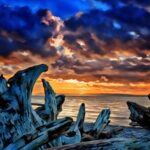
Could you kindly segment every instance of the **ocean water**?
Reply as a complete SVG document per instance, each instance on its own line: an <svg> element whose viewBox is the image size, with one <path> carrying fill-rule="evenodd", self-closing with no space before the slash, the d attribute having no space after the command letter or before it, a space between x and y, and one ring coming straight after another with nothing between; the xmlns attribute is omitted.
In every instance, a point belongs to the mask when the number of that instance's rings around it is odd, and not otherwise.
<svg viewBox="0 0 150 150"><path fill-rule="evenodd" d="M110 108L111 110L110 120L111 120L110 124L115 125L121 125L128 126L130 122L129 117L130 113L127 106L126 102L128 101L132 101L147 107L150 106L150 100L145 96L133 96L115 95L102 95L98 96L70 96L66 97L65 103L63 105L63 109L59 116L59 118L66 116L74 117L73 118L75 122L77 114L78 113L79 107L81 103L85 103L86 109L85 121L88 122L94 122L99 114L103 108ZM32 102L43 103L44 103L44 97L40 96L35 96L32 98Z"/></svg>

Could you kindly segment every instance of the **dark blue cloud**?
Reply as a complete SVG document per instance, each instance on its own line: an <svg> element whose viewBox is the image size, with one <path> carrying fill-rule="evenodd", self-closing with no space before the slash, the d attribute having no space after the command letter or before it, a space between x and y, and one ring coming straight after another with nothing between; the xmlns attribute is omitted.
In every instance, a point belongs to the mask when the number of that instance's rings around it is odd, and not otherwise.
<svg viewBox="0 0 150 150"><path fill-rule="evenodd" d="M52 47L46 47L46 43L48 39L48 38L52 37L55 30L58 22L52 21L47 25L43 23L42 22L42 17L45 17L48 11L46 10L40 10L36 12L33 13L28 7L23 7L15 9L10 7L2 6L0 8L0 55L4 56L8 56L10 54L14 51L23 50L27 50L40 55L43 56L47 56L54 55L56 54L56 50Z"/></svg>
<svg viewBox="0 0 150 150"><path fill-rule="evenodd" d="M105 11L97 10L99 9L92 10L87 13L83 13L79 16L75 16L65 21L65 25L69 32L65 33L64 40L69 44L70 48L80 52L80 53L85 55L90 54L87 56L92 56L91 53L102 55L107 55L117 49L133 51L132 52L143 57L146 53L146 51L150 51L150 46L149 42L150 38L150 13L143 8L140 8L131 4L132 5L125 5L124 7L120 7L112 9ZM78 41L83 41L85 45L84 49ZM85 48L86 46L86 51L84 50ZM97 38L97 40L94 39Z"/></svg>
<svg viewBox="0 0 150 150"><path fill-rule="evenodd" d="M91 55L90 52L96 54L104 55L116 49L116 40L120 42L121 49L131 49L140 55L144 56L144 52L136 49L149 50L150 48L149 40L150 38L150 22L147 20L150 20L150 13L143 8L138 6L140 5L142 6L148 2L146 1L143 2L139 1L135 1L129 4L129 1L120 0L118 1L113 1L111 0L106 2L102 1L97 1L101 7L99 5L97 9L93 9L74 16L64 21L67 32L64 36L64 39L69 46L74 50L79 50L82 54L86 55ZM73 3L73 2L65 0L51 1L46 0L40 1L23 0L19 1L11 0L4 0L0 2L8 6L0 6L0 44L1 42L0 50L1 48L0 55L8 55L12 52L18 50L29 50L35 53L39 54L43 56L47 56L51 51L53 55L56 53L56 50L52 51L47 50L45 46L47 39L51 37L53 30L55 31L56 26L58 22L51 22L49 26L47 26L41 23L41 18L46 15L47 10L43 8L49 8L63 16L68 15L67 14L71 15L76 12L92 8L92 3L95 4L95 1L84 1L78 0ZM83 40L86 46L86 52L82 47L78 41L79 40ZM98 43L93 37L94 34L99 41ZM116 4L115 8L110 6L115 2ZM124 5L119 4L124 2ZM51 49L55 49L53 46ZM103 42L103 45L100 44Z"/></svg>

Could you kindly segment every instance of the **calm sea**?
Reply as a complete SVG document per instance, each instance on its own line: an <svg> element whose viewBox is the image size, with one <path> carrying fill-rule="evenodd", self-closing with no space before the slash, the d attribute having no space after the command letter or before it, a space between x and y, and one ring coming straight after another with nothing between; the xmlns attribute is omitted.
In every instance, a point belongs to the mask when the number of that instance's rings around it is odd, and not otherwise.
<svg viewBox="0 0 150 150"><path fill-rule="evenodd" d="M99 113L104 108L110 108L111 110L111 114L110 118L111 122L110 124L117 125L129 125L130 121L128 118L130 113L126 104L127 101L132 101L145 106L150 106L150 102L148 98L145 96L135 96L109 95L103 95L99 96L70 96L66 97L65 103L63 105L63 111L60 113L59 118L66 116L74 117L73 118L75 121L78 111L79 107L81 103L85 103L86 107L86 112L85 121L88 122L94 122L96 119ZM40 96L33 96L32 101L33 102L44 103L44 97Z"/></svg>

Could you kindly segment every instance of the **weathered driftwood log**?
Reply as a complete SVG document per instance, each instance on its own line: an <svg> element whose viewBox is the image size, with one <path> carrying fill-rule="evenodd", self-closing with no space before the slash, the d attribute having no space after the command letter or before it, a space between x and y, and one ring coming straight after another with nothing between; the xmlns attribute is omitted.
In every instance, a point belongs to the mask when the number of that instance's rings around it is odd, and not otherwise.
<svg viewBox="0 0 150 150"><path fill-rule="evenodd" d="M58 115L62 110L62 104L64 103L65 99L65 95L58 95L56 96L56 100ZM40 106L34 110L36 111L39 115L41 111L44 111L45 105L46 104L36 103L35 102L31 104L34 106Z"/></svg>
<svg viewBox="0 0 150 150"><path fill-rule="evenodd" d="M47 121L49 120L52 121L57 119L57 113L58 115L57 108L56 95L54 91L48 82L44 79L42 79L43 87L44 87L45 97L45 104L43 110L41 109L37 109L37 113L41 116L40 117Z"/></svg>
<svg viewBox="0 0 150 150"><path fill-rule="evenodd" d="M81 104L79 110L77 117L77 120L76 121L70 128L66 133L67 134L63 134L59 137L51 142L51 144L53 147L58 146L69 144L73 144L81 142L81 133L83 130L83 126L85 115L85 104Z"/></svg>
<svg viewBox="0 0 150 150"><path fill-rule="evenodd" d="M130 115L130 119L134 122L136 122L141 126L146 128L150 128L150 109L140 105L133 102L129 102L128 100L127 104L129 109L131 113Z"/></svg>
<svg viewBox="0 0 150 150"><path fill-rule="evenodd" d="M73 120L71 119L67 119L62 122L57 124L46 130L43 130L45 131L39 133L37 138L31 141L29 141L29 143L22 148L20 149L23 150L31 150L37 148L41 147L40 146L45 144L51 141L55 138L56 138L65 131L69 128Z"/></svg>
<svg viewBox="0 0 150 150"><path fill-rule="evenodd" d="M85 116L85 105L83 102L80 106L79 111L77 117L77 119L75 123L69 130L69 132L74 132L77 128L81 131L79 132L83 132L83 127Z"/></svg>
<svg viewBox="0 0 150 150"><path fill-rule="evenodd" d="M82 138L82 142L87 141L91 141L101 139L107 139L115 137L117 135L122 131L123 131L123 127L118 127L120 126L116 127L110 128L110 126L107 126L101 133L99 137L100 138L97 138L90 134L86 133L83 134Z"/></svg>
<svg viewBox="0 0 150 150"><path fill-rule="evenodd" d="M142 141L141 139L125 138L110 138L112 139L98 140L91 141L85 142L83 142L75 144L66 145L59 147L55 148L51 148L47 150L136 150L134 149L139 150L149 150L150 145L150 141L148 140Z"/></svg>
<svg viewBox="0 0 150 150"><path fill-rule="evenodd" d="M149 150L150 144L150 130L149 130L139 127L134 128L134 127L116 126L106 126L108 127L104 129L107 131L108 130L115 130L112 132L115 132L113 138L107 139L93 140L95 141L82 142L75 144L66 145L59 147L51 149L48 150L136 150ZM94 124L86 124L88 123L84 124L84 129L86 126L90 126L91 129L93 125ZM122 130L121 133L120 130L121 130ZM122 129L123 127L123 130ZM118 133L119 132L119 135Z"/></svg>
<svg viewBox="0 0 150 150"><path fill-rule="evenodd" d="M66 118L60 119L56 121L54 121L50 123L37 128L36 129L34 132L32 132L29 134L24 135L19 139L13 143L9 145L5 148L5 150L24 149L32 149L37 148L41 146L55 138L61 134L69 128L73 120L71 118L67 117Z"/></svg>
<svg viewBox="0 0 150 150"><path fill-rule="evenodd" d="M65 97L64 95L58 95L57 97L50 84L46 80L42 80L44 88L45 94L45 104L38 108L34 111L31 105L31 96L33 87L35 82L38 77L42 72L47 71L48 67L42 64L42 65L35 66L18 72L11 78L7 81L3 76L0 76L0 137L0 149L4 149L8 150L13 149L20 149L24 150L42 148L40 149L68 144L73 144L81 142L84 131L83 125L85 116L85 105L81 104L78 114L76 122L71 126L72 122L72 118L67 118L61 119L56 121L57 117L59 113L62 109L62 104L64 103ZM92 129L89 133L95 139L99 138L103 130L109 122L110 110L105 108L99 115Z"/></svg>
<svg viewBox="0 0 150 150"><path fill-rule="evenodd" d="M109 123L110 121L109 122L110 113L111 113L110 109L103 109L102 111L98 116L95 123L93 128L90 132L90 134L94 136L94 137L98 139L101 133L104 129Z"/></svg>
<svg viewBox="0 0 150 150"><path fill-rule="evenodd" d="M51 121L56 120L58 115L62 110L62 105L65 99L65 96L63 95L56 96L55 92L54 91L50 85L49 82L48 82L44 79L42 79L42 81L45 93L45 104L35 110L39 115L41 118L47 121Z"/></svg>
<svg viewBox="0 0 150 150"><path fill-rule="evenodd" d="M0 96L0 145L0 149L2 149L12 142L15 141L23 135L35 129L37 125L41 125L45 123L41 120L40 120L37 114L33 113L33 111L31 107L31 96L33 87L35 82L38 77L42 72L47 71L48 67L47 66L42 64L37 66L31 67L27 69L17 72L13 77L8 80L7 85L4 78L1 75L1 79L3 84Z"/></svg>
<svg viewBox="0 0 150 150"><path fill-rule="evenodd" d="M60 95L56 96L57 109L58 113L57 116L62 110L62 104L64 103L65 99L65 95Z"/></svg>
<svg viewBox="0 0 150 150"><path fill-rule="evenodd" d="M100 139L107 139L112 138L116 135L120 133L122 130L123 132L123 127L115 127L105 130L103 130L100 135Z"/></svg>

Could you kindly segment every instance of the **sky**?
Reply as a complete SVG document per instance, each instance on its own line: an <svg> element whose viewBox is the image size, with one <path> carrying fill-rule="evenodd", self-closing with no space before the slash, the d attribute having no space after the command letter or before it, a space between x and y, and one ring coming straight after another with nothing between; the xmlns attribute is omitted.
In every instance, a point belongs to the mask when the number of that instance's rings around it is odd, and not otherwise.
<svg viewBox="0 0 150 150"><path fill-rule="evenodd" d="M59 0L55 1L45 0L0 0L0 74L2 74L8 79L19 70L35 65L43 63L48 65L49 71L41 75L36 84L33 93L35 95L44 95L41 79L44 78L48 80L58 94L75 95L96 95L104 93L114 94L115 93L124 94L145 95L149 93L150 85L150 0L77 0L73 1L67 0Z"/></svg>

